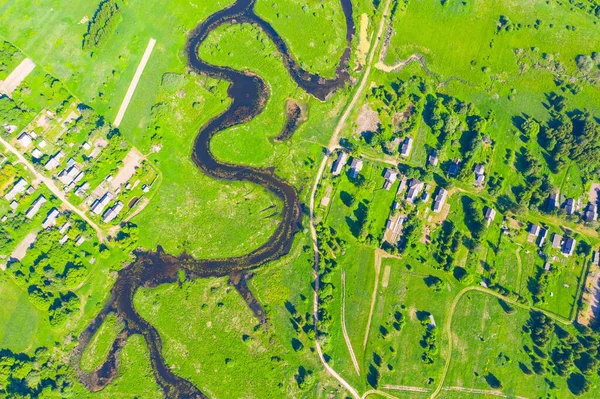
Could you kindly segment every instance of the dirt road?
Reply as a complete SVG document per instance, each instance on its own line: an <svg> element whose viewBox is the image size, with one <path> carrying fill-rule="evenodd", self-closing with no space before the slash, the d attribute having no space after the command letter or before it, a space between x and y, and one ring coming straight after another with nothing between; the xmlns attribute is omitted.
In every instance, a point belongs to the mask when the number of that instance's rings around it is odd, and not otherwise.
<svg viewBox="0 0 600 399"><path fill-rule="evenodd" d="M375 42L371 49L371 53L360 84L356 92L339 121L333 133L328 146L328 153L331 153L339 144L339 135L342 129L350 115L353 108L358 101L367 83L375 54L379 45L385 24L389 11L391 0L387 0L381 20L378 34L375 38ZM323 173L327 164L329 154L327 154L322 159L311 193L309 210L310 220L310 228L315 256L314 261L315 285L313 307L314 331L317 332L318 313L319 269L319 251L314 216L314 208L316 192ZM320 359L327 373L333 377L342 385L346 388L353 398L357 399L361 398L357 390L353 387L344 379L326 362L319 342L315 339L315 345Z"/></svg>
<svg viewBox="0 0 600 399"><path fill-rule="evenodd" d="M352 360L355 370L360 377L360 368L354 352L352 346L351 342L348 335L346 327L345 310L346 286L345 281L346 283L345 276L345 270L342 273L342 295L341 312L341 316L342 332Z"/></svg>
<svg viewBox="0 0 600 399"><path fill-rule="evenodd" d="M149 59L154 47L156 43L156 40L151 38L149 42L132 80L121 105L114 122L114 126L117 127L119 126L123 118L134 93Z"/></svg>
<svg viewBox="0 0 600 399"><path fill-rule="evenodd" d="M62 202L64 206L78 215L85 221L95 230L100 241L104 243L105 237L103 232L82 210L70 203L62 191L54 183L51 178L49 178L38 172L28 160L15 148L2 138L0 136L0 143L6 147L8 151L12 152L22 164L26 166L37 179L46 185L55 196Z"/></svg>

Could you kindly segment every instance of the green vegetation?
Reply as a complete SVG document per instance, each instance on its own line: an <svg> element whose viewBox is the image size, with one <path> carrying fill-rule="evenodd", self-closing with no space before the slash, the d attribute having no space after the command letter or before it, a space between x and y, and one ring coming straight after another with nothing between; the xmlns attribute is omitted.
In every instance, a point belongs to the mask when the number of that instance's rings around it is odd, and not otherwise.
<svg viewBox="0 0 600 399"><path fill-rule="evenodd" d="M103 0L100 4L93 18L89 23L87 32L84 37L82 46L84 50L91 50L101 48L110 37L116 29L122 18L118 5L116 4L114 0Z"/></svg>
<svg viewBox="0 0 600 399"><path fill-rule="evenodd" d="M328 364L362 394L376 388L397 397L428 397L440 385L454 389L499 391L508 396L593 398L599 382L599 335L586 321L570 323L586 305L581 298L593 250L599 249L598 223L584 214L591 186L600 179L599 114L598 3L594 0L571 2L463 1L392 1L391 38L384 45L384 65L392 66L416 54L415 61L390 73L376 68L342 132L341 149L365 164L354 179L346 166L337 178L325 173L317 188L315 219L320 256L318 321L313 320L314 255L306 217L289 255L248 275L248 285L269 318L263 326L225 278L186 281L141 290L135 297L136 310L160 331L167 366L213 397L302 398L345 397L349 394L325 371L316 354L317 341ZM105 240L42 184L16 196L17 206L0 200L0 250L6 269L0 278L0 298L6 309L0 316L0 394L9 397L163 397L153 377L143 337L131 336L120 355L120 373L105 389L91 394L79 383L68 360L80 332L105 304L116 275L136 248L153 249L159 244L170 254L188 253L197 258L242 255L264 243L279 222L279 201L250 184L215 181L203 176L191 161L192 143L199 128L228 106L227 84L188 72L182 51L187 33L203 19L232 1L147 3L140 0L67 3L44 0L34 3L18 0L4 5L0 23L0 62L0 79L4 79L27 54L38 65L10 97L0 96L0 118L18 129L0 128L0 134L22 152L38 172L50 176L43 166L59 150L80 165L92 190L106 191L135 146L141 159L131 178L114 189L126 210L109 225L90 213L88 199L56 181L71 203L85 211L109 238ZM217 28L198 51L209 62L255 73L266 79L270 97L263 112L251 121L216 135L210 149L223 161L273 169L297 188L305 205L326 144L355 86L341 90L323 103L302 92L289 76L271 40L255 26L233 24ZM302 68L331 78L344 45L344 18L338 1L258 0L255 11L279 32ZM82 355L82 368L90 371L102 363L122 325L109 316ZM111 124L150 36L158 42L120 130ZM20 177L33 184L35 176L7 150L1 156L0 189L5 195ZM302 105L308 118L286 143L274 141L285 123L284 106L290 98ZM362 14L368 16L367 38L374 37L384 1L353 1L357 48ZM550 243L554 234L576 239L575 252L567 257ZM40 194L49 200L31 220L23 215ZM62 210L54 228L39 227L52 207ZM477 397L476 393L442 389L439 398ZM22 148L15 140L23 130L34 134L32 147ZM19 258L10 258L29 234L36 236ZM528 232L532 224L548 232L545 244ZM444 206L434 213L433 202L442 189L448 191ZM408 137L414 141L410 155L399 156L400 146ZM570 216L563 208L567 198L583 205ZM424 183L415 198L407 201L407 192L416 181ZM475 167L484 167L484 183L475 186ZM414 387L426 392L391 391L389 385ZM548 207L549 196L560 191L559 208ZM350 65L356 79L360 70L353 53ZM398 179L385 183L384 172L398 172ZM92 158L84 142L102 149ZM44 141L40 159L31 152ZM489 208L498 212L492 220L484 216ZM348 351L357 356L359 376Z"/></svg>

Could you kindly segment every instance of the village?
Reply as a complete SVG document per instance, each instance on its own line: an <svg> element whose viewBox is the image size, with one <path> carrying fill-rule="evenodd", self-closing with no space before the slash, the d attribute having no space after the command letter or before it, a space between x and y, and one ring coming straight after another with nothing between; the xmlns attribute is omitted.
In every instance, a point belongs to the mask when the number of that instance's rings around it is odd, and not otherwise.
<svg viewBox="0 0 600 399"><path fill-rule="evenodd" d="M499 277L506 283L498 284L495 268L496 260L491 264L487 241L482 239L487 235L493 240L521 251L537 265L539 272L532 268L531 277L539 287L540 292L531 293L534 301L557 303L562 297L574 295L581 278L585 279L587 267L576 254L587 254L589 245L580 233L584 232L598 221L596 185L592 185L589 201L561 196L559 192L552 193L545 201L545 212L527 217L502 214L493 197L480 196L487 183L485 164L475 164L465 182L455 180L461 171L461 160L456 158L441 167L437 151L433 149L427 156L425 170L410 163L414 143L411 136L395 142L398 147L398 159L389 156L376 158L370 152L353 155L352 150L341 148L330 156L330 176L325 178L321 185L320 208L333 227L339 229L340 223L335 221L337 211L332 210L334 195L346 196L350 186L367 195L372 192L373 200L360 201L358 210L364 204L367 209L356 215L356 222L363 225L360 234L353 233L360 243L365 228L373 239L365 241L387 252L387 256L419 258L421 251L436 252L446 226L465 222L467 229L471 229L471 219L481 219L481 233L470 232L481 244L468 244L468 250L460 249L454 258L455 264L477 276L481 287L513 291L519 297L525 294L518 286L510 286L508 277ZM596 290L598 274L593 272L585 284L585 292L590 292L588 302L597 296ZM479 198L478 215L471 215L464 198ZM594 247L588 259L594 271L600 264L600 252ZM566 269L571 277L561 282L554 276ZM342 198L343 205L352 207L357 200L346 201ZM481 266L474 262L474 255L480 258ZM548 277L555 280L548 289ZM390 278L390 270L386 270L386 279ZM410 250L415 246L423 250ZM522 278L519 270L519 286Z"/></svg>
<svg viewBox="0 0 600 399"><path fill-rule="evenodd" d="M152 188L158 178L158 171L146 161L144 155L129 144L93 111L68 95L60 106L52 108L43 107L25 127L9 122L0 123L0 142L4 148L0 170L2 179L0 190L4 199L0 207L0 222L11 227L18 219L18 234L8 227L4 229L10 238L0 250L0 255L6 262L21 260L29 247L33 245L39 231L56 227L61 235L57 242L62 245L71 238L78 247L87 239L85 234L74 236L68 233L71 226L70 222L57 223L71 214L91 226L100 242L107 237L116 235L120 224L140 212L149 201ZM0 85L0 95L10 99L14 93L27 86L27 79L37 68L27 57L14 70Z"/></svg>

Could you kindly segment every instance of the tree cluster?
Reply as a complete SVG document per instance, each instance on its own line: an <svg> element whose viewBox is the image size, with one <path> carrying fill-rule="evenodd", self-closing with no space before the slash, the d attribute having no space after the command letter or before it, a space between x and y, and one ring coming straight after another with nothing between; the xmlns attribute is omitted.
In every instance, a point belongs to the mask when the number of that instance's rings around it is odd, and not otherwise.
<svg viewBox="0 0 600 399"><path fill-rule="evenodd" d="M84 35L82 47L87 51L102 47L115 30L122 18L119 8L114 0L103 0L100 4L93 18L88 25L88 31Z"/></svg>

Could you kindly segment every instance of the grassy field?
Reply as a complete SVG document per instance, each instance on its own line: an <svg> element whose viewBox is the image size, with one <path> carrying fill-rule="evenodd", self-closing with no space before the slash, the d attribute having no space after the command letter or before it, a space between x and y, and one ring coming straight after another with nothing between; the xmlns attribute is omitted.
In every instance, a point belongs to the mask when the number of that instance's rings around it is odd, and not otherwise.
<svg viewBox="0 0 600 399"><path fill-rule="evenodd" d="M310 264L302 253L302 243L297 243L292 255L272 266L260 271L249 283L256 297L267 305L268 326L262 327L235 289L227 284L226 279L210 279L185 282L181 288L176 285L163 286L152 290L143 290L136 295L135 303L141 314L158 328L163 339L164 353L167 363L172 364L176 373L190 379L206 394L215 397L322 397L325 393L338 390L328 380L314 356L313 344L302 334L296 334L290 321L289 307L292 302L301 315L310 308L309 296ZM313 382L303 389L299 389L296 376L300 367L313 374ZM293 339L300 339L304 345L302 350L293 349Z"/></svg>
<svg viewBox="0 0 600 399"><path fill-rule="evenodd" d="M343 11L338 0L331 0L323 2L313 2L306 0L285 0L281 1L265 0L259 0L255 7L256 13L270 23L273 27L284 39L295 59L299 61L301 67L313 73L318 73L323 76L332 77L336 68L339 59L345 47L345 37L346 25ZM302 30L302 36L298 34ZM325 31L324 27L328 27Z"/></svg>

